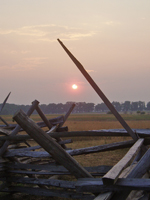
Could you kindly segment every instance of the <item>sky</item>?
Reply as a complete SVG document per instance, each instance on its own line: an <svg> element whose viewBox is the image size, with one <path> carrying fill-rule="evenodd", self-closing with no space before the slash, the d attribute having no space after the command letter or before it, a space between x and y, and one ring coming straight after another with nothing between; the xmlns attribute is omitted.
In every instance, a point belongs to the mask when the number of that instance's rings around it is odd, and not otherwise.
<svg viewBox="0 0 150 200"><path fill-rule="evenodd" d="M149 89L150 81L150 0L128 0L124 1L116 0L36 0L0 0L0 64L0 102L1 104L9 92L11 92L8 103L31 105L31 101L38 100L41 104L75 102L84 102L97 104L103 102L100 98L89 84L75 65L57 41L58 37L63 43L81 63L93 79L110 101L114 101L123 102L127 100L132 101L141 101L150 102L150 93ZM73 84L77 85L78 89L72 89Z"/></svg>

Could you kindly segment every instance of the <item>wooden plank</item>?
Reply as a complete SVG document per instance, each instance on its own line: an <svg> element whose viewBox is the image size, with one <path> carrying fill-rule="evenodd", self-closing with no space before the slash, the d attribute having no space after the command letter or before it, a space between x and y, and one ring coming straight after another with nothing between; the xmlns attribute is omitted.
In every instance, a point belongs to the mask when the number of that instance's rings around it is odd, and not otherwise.
<svg viewBox="0 0 150 200"><path fill-rule="evenodd" d="M88 192L95 193L108 191L112 192L113 191L121 191L121 192L129 190L139 190L150 191L150 179L138 178L119 178L114 185L103 185L103 182L101 178L84 178L82 179L78 179L75 185L77 192ZM121 200L121 197L120 198Z"/></svg>
<svg viewBox="0 0 150 200"><path fill-rule="evenodd" d="M0 114L7 101L11 93L12 92L10 92L5 99L3 103L0 108Z"/></svg>
<svg viewBox="0 0 150 200"><path fill-rule="evenodd" d="M78 131L62 132L50 133L48 134L52 137L56 136L57 137L82 137L97 136L104 137L108 136L117 137L127 137L130 135L127 132L122 129L109 129L107 130L101 130L83 131ZM18 135L12 136L10 135L9 137L5 136L1 136L0 139L0 141L9 140L27 140L32 138L28 135ZM146 136L146 140L148 139L149 141L150 134L150 130L148 129L133 129L133 131L136 131L140 137L145 138ZM150 143L150 142L148 143L149 145Z"/></svg>
<svg viewBox="0 0 150 200"><path fill-rule="evenodd" d="M63 174L70 174L70 172L64 167L59 165L53 164L41 164L43 165L37 164L30 164L14 163L9 163L7 164L6 162L5 166L6 166L8 170L12 168L15 169L21 169L28 170L26 169L35 170L33 171L38 170L44 170L50 172L55 172L55 173L59 172ZM84 167L87 171L95 175L102 175L107 173L112 167L112 166L101 165L101 166L88 167Z"/></svg>
<svg viewBox="0 0 150 200"><path fill-rule="evenodd" d="M67 112L64 117L64 121L63 122L59 124L58 128L62 127L63 125L64 124L71 113L75 106L75 103L73 103L70 107L68 111Z"/></svg>
<svg viewBox="0 0 150 200"><path fill-rule="evenodd" d="M74 191L68 191L60 189L61 190L51 189L35 188L27 187L23 187L11 186L11 187L3 189L1 192L13 192L24 193L37 196L40 196L55 197L67 198L74 199L91 200L95 199L94 198L94 195L91 194L77 193Z"/></svg>
<svg viewBox="0 0 150 200"><path fill-rule="evenodd" d="M146 172L150 169L150 161L149 163L150 157L150 149L147 150L147 151L140 160L135 167L129 174L127 177L128 178L142 178L143 175L147 173ZM121 198L123 200L125 200L128 196L130 193L130 191L128 190L124 192L121 192L115 193L112 199L113 200L117 200Z"/></svg>
<svg viewBox="0 0 150 200"><path fill-rule="evenodd" d="M135 141L139 138L137 134L133 132L131 128L129 126L117 111L115 108L104 94L97 85L91 77L84 68L81 64L72 54L58 38L58 41L63 48L71 59L75 64L81 72L86 79L90 84L96 92L113 114L120 123Z"/></svg>
<svg viewBox="0 0 150 200"><path fill-rule="evenodd" d="M12 132L3 128L0 128L0 134L7 135L8 135Z"/></svg>
<svg viewBox="0 0 150 200"><path fill-rule="evenodd" d="M119 178L126 178L128 175L136 165L137 164L132 164L134 165L131 165L124 170L120 175ZM104 196L101 194L99 194L99 198L101 198L101 200L109 200L111 196L112 198L114 194L114 192L106 192L106 195ZM108 186L107 187L108 189Z"/></svg>
<svg viewBox="0 0 150 200"><path fill-rule="evenodd" d="M29 116L32 114L36 107L39 103L36 99L33 103L32 101L32 105L29 109L27 113L28 117ZM8 145L11 143L7 140L0 149L0 156L2 156L5 152L6 151L8 146ZM16 135L19 131L20 130L20 126L18 124L13 131L12 131L10 135L12 136Z"/></svg>
<svg viewBox="0 0 150 200"><path fill-rule="evenodd" d="M113 194L111 192L107 192L107 193L100 194L95 198L93 199L96 200L107 200L105 199L110 200Z"/></svg>
<svg viewBox="0 0 150 200"><path fill-rule="evenodd" d="M2 181L6 181L16 183L26 184L41 185L50 186L62 188L71 189L75 189L75 183L77 182L73 181L68 181L62 180L50 179L38 178L40 179L36 178L38 179L32 178L27 178L14 176L10 176L12 177L9 177L9 179L3 178L0 179Z"/></svg>
<svg viewBox="0 0 150 200"><path fill-rule="evenodd" d="M126 148L131 147L134 143L133 139L128 141L119 142L108 144L102 145L90 147L83 148L70 150L66 150L66 152L72 156L75 156L84 154L88 154L92 153L108 151L113 150ZM20 157L25 157L42 158L51 157L48 152L42 151L38 151L30 152L22 151L24 152L17 150L10 150L8 151L2 156L6 157L4 158L17 156Z"/></svg>
<svg viewBox="0 0 150 200"><path fill-rule="evenodd" d="M40 163L38 164L30 164L14 163L9 163L4 165L7 167L8 172L13 169L15 174L15 169L18 169L29 170L29 169L33 171L38 170L43 170L48 172L46 173L53 174L51 175L57 174L55 175L60 174L64 175L66 174L70 174L70 173L67 169L62 166L51 164L40 165ZM111 166L101 165L103 166L88 167L84 167L85 169L86 170L94 176L101 176L107 173L112 167Z"/></svg>
<svg viewBox="0 0 150 200"><path fill-rule="evenodd" d="M23 111L19 111L21 112L16 113L14 117L13 118L30 136L54 158L57 162L61 164L71 172L76 178L87 177L92 177L92 175L87 172L79 163L75 160L62 148L61 148L59 144L58 144L48 135L41 129L36 124L36 123L29 119L29 118Z"/></svg>
<svg viewBox="0 0 150 200"><path fill-rule="evenodd" d="M116 137L123 136L128 136L126 137L130 136L126 133L116 132L118 133L114 132L115 133L111 132L109 132L98 130L100 131L78 131L64 132L48 133L46 133L52 137L56 137L54 136L59 137L82 137L97 136L101 136L99 137L104 136L104 137L107 136L114 136L112 137L118 136ZM0 137L0 141L9 140L27 140L32 138L28 135L18 135L12 136L10 135L9 137L5 136L2 136Z"/></svg>
<svg viewBox="0 0 150 200"><path fill-rule="evenodd" d="M36 110L41 118L49 129L53 128L52 127L52 124L50 122L46 117L44 113L42 111L38 105L36 108Z"/></svg>
<svg viewBox="0 0 150 200"><path fill-rule="evenodd" d="M122 171L128 166L129 166L139 151L144 141L143 137L142 139L137 140L137 142L133 145L122 159L111 169L108 173L104 175L102 179L104 184L109 185L110 183L110 185L115 183Z"/></svg>
<svg viewBox="0 0 150 200"><path fill-rule="evenodd" d="M58 127L58 129L61 128L71 113L73 109L75 106L75 104L73 103L67 112L64 117L64 122L60 123ZM59 137L56 137L58 143L59 142L63 140ZM65 149L67 149L67 146L64 144L60 145Z"/></svg>
<svg viewBox="0 0 150 200"><path fill-rule="evenodd" d="M50 130L52 128L52 124L50 122L46 117L44 113L42 111L38 105L36 108L36 110L46 125ZM57 137L56 139L58 143L59 142L63 140L62 139ZM61 144L62 147L66 149L67 147L66 148L65 144ZM53 131L49 130L51 131L47 131L50 132L55 132ZM56 128L55 129L56 131Z"/></svg>

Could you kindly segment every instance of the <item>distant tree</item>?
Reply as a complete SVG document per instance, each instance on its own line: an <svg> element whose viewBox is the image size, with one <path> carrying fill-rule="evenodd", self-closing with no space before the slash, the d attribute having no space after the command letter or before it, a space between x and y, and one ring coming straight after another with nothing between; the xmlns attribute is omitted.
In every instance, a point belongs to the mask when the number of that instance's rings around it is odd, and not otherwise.
<svg viewBox="0 0 150 200"><path fill-rule="evenodd" d="M138 104L138 109L141 111L145 110L145 102L141 101L139 101Z"/></svg>
<svg viewBox="0 0 150 200"><path fill-rule="evenodd" d="M147 110L150 110L150 102L148 102L147 105Z"/></svg>
<svg viewBox="0 0 150 200"><path fill-rule="evenodd" d="M138 109L138 102L132 102L131 105L131 110L133 111L137 111Z"/></svg>
<svg viewBox="0 0 150 200"><path fill-rule="evenodd" d="M106 103L100 103L102 104L97 104L95 107L95 111L98 112L107 112L109 110L105 104Z"/></svg>
<svg viewBox="0 0 150 200"><path fill-rule="evenodd" d="M54 103L50 103L52 104L48 104L47 107L47 113L45 114L52 114L56 113L56 106L58 106Z"/></svg>
<svg viewBox="0 0 150 200"><path fill-rule="evenodd" d="M131 110L131 102L129 101L125 101L124 104L123 102L121 107L123 108L121 108L123 112L126 112Z"/></svg>
<svg viewBox="0 0 150 200"><path fill-rule="evenodd" d="M76 104L75 111L76 113L80 113L81 111L81 113L85 112L86 108L86 103L84 102L79 102L77 103Z"/></svg>
<svg viewBox="0 0 150 200"><path fill-rule="evenodd" d="M94 103L86 103L85 108L85 112L93 112L94 110Z"/></svg>
<svg viewBox="0 0 150 200"><path fill-rule="evenodd" d="M112 104L118 112L121 111L121 104L118 102L113 101Z"/></svg>

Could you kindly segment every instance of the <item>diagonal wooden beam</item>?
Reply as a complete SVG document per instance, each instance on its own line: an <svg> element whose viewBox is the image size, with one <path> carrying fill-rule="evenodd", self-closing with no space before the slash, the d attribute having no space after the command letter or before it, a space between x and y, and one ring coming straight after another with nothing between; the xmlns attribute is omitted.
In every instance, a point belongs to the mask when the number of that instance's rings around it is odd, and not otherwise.
<svg viewBox="0 0 150 200"><path fill-rule="evenodd" d="M5 99L3 103L0 108L0 112L1 112L7 101L11 93L12 92L10 92Z"/></svg>
<svg viewBox="0 0 150 200"><path fill-rule="evenodd" d="M84 68L81 64L73 55L65 46L58 38L58 41L63 48L71 59L81 72L86 79L90 84L99 96L104 102L106 105L110 110L116 118L125 129L135 141L139 138L137 134L132 131L132 130L121 116L117 111L115 108L104 94L97 85L91 77Z"/></svg>
<svg viewBox="0 0 150 200"><path fill-rule="evenodd" d="M142 138L140 139L138 139L136 143L132 146L123 158L115 165L114 165L112 169L107 172L108 173L104 175L102 179L104 184L107 185L111 185L115 183L119 177L119 176L126 167L127 169L127 166L129 166L140 150L141 147L144 141L144 139Z"/></svg>
<svg viewBox="0 0 150 200"><path fill-rule="evenodd" d="M20 112L16 113L13 118L34 140L50 154L58 163L62 164L65 168L69 170L71 174L75 176L76 178L87 177L92 178L92 175L87 171L71 156L57 143L47 134L34 122L22 111L20 109Z"/></svg>

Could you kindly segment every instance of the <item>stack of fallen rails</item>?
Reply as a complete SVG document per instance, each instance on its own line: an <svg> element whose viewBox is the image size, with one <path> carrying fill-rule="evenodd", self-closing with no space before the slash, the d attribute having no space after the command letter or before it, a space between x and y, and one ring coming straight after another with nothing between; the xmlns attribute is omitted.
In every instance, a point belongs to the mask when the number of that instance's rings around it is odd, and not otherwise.
<svg viewBox="0 0 150 200"><path fill-rule="evenodd" d="M1 155L0 166L0 182L1 180L0 192L9 193L24 193L33 195L53 197L63 197L73 199L128 199L129 194L135 197L137 194L139 198L149 199L150 183L148 171L150 167L150 150L144 144L145 137L150 135L149 130L140 130L140 138L136 141L132 140L128 141L109 144L92 147L70 150L61 146L62 144L66 144L65 140L57 140L62 132L55 132L60 123L60 118L58 126L55 124L49 131L45 131L37 124L26 115L23 111L19 111L13 118L18 124L28 135L11 136L11 134L14 130L7 136L1 136L3 144L1 146L1 153L6 141L10 143L9 144L6 151ZM126 148L131 147L123 158L114 166L83 167L71 156L110 150L120 148ZM64 175L72 176L76 177L74 181L63 180ZM39 144L36 146L29 146L31 138ZM100 131L93 131L93 135L95 133L107 133L107 131L102 130ZM117 133L122 130L109 130L108 133L112 132ZM69 132L63 132L63 134L68 136ZM102 178L95 178L98 176ZM22 142L25 145L21 145ZM4 133L6 135L5 130Z"/></svg>

